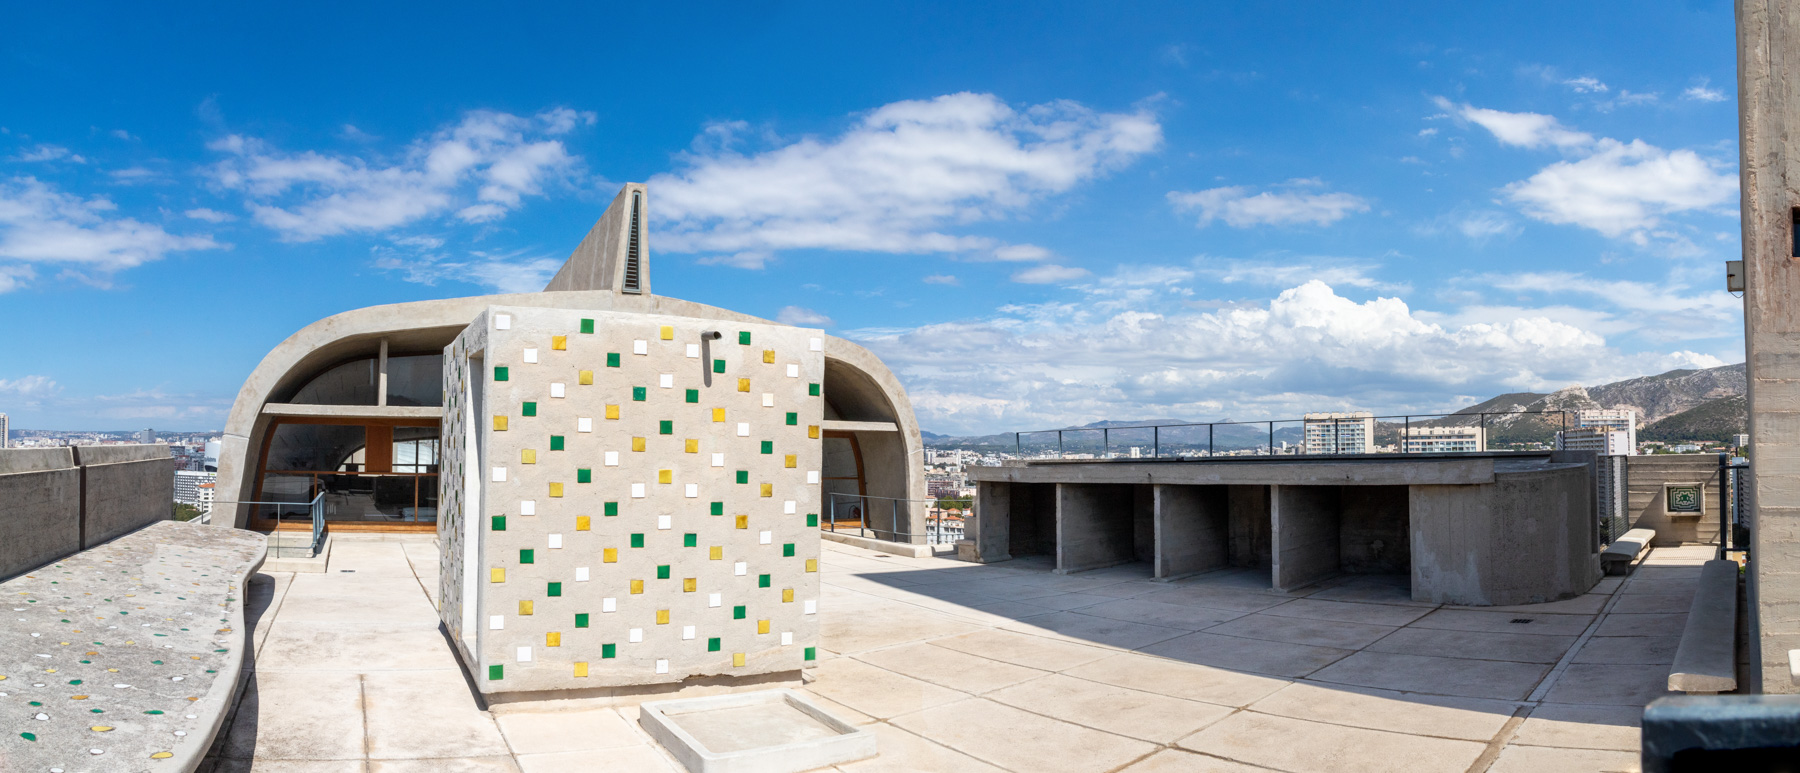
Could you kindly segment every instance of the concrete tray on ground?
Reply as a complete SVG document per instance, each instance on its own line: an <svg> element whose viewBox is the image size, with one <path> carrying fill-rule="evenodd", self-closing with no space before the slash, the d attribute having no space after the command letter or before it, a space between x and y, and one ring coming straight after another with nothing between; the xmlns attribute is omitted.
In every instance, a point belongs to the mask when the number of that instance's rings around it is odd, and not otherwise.
<svg viewBox="0 0 1800 773"><path fill-rule="evenodd" d="M795 690L776 690L643 703L640 710L640 725L693 773L793 773L876 756L876 737L870 732L834 716Z"/></svg>

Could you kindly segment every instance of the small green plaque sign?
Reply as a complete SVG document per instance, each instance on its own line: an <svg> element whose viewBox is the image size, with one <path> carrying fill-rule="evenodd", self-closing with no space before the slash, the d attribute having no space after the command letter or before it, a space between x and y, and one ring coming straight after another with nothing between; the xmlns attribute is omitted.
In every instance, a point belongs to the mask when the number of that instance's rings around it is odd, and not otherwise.
<svg viewBox="0 0 1800 773"><path fill-rule="evenodd" d="M1701 490L1699 486L1668 486L1666 490L1666 496L1667 510L1672 513L1702 513Z"/></svg>

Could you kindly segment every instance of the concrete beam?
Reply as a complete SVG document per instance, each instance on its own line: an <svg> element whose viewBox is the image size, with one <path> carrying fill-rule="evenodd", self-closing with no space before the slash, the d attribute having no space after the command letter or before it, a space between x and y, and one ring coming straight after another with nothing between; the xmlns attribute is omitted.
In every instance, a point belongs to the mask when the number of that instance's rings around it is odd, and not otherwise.
<svg viewBox="0 0 1800 773"><path fill-rule="evenodd" d="M1157 485L1153 487L1154 576L1160 580L1224 568L1228 565L1230 540L1228 490L1221 486L1191 486Z"/></svg>
<svg viewBox="0 0 1800 773"><path fill-rule="evenodd" d="M868 421L823 420L821 426L824 431L862 432L900 432L899 426L892 422Z"/></svg>
<svg viewBox="0 0 1800 773"><path fill-rule="evenodd" d="M423 419L442 420L443 408L435 406L377 406L355 405L323 405L270 403L263 406L262 414L273 416L390 419Z"/></svg>
<svg viewBox="0 0 1800 773"><path fill-rule="evenodd" d="M1040 483L1219 485L1474 485L1494 482L1497 462L1492 458L1415 458L1402 459L1357 459L1279 460L1247 458L1135 462L1113 461L1054 461L998 466L972 466L967 469L970 478L977 481Z"/></svg>

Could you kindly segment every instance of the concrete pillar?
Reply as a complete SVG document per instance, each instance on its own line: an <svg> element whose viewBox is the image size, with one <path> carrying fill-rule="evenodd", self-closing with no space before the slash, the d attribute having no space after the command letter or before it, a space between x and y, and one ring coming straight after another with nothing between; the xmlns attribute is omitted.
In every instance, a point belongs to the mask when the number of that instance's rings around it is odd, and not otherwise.
<svg viewBox="0 0 1800 773"><path fill-rule="evenodd" d="M1229 531L1229 562L1231 566L1250 568L1269 568L1272 562L1270 543L1271 508L1269 495L1270 487L1265 485L1233 485L1227 487Z"/></svg>
<svg viewBox="0 0 1800 773"><path fill-rule="evenodd" d="M1135 531L1134 527L1135 487L1127 485L1058 483L1056 487L1056 572L1065 574L1111 566L1135 560Z"/></svg>
<svg viewBox="0 0 1800 773"><path fill-rule="evenodd" d="M1800 48L1800 0L1737 0L1742 251L1745 283L1744 310L1752 468L1748 488L1753 546L1748 588L1753 666L1745 687L1750 692L1790 693L1797 691L1788 676L1788 650L1800 648L1800 431L1800 322L1800 261L1794 257L1793 214L1800 203L1800 158L1791 153L1790 137L1800 130L1800 77L1793 52Z"/></svg>
<svg viewBox="0 0 1800 773"><path fill-rule="evenodd" d="M974 556L958 556L965 559L987 563L1009 560L1010 528L1011 484L1003 482L983 482L977 482L977 494L973 507L975 516L966 526L965 541L973 544Z"/></svg>
<svg viewBox="0 0 1800 773"><path fill-rule="evenodd" d="M1153 490L1154 576L1160 580L1225 568L1229 562L1230 531L1229 499L1226 486L1154 485Z"/></svg>
<svg viewBox="0 0 1800 773"><path fill-rule="evenodd" d="M1340 569L1340 525L1338 488L1334 486L1275 485L1270 487L1271 517L1272 586L1278 590L1292 590L1338 573Z"/></svg>

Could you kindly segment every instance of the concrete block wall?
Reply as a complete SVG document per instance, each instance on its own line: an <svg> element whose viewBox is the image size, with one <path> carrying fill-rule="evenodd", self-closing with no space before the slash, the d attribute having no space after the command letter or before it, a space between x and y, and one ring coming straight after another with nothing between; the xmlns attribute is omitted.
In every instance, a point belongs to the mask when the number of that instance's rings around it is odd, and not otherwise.
<svg viewBox="0 0 1800 773"><path fill-rule="evenodd" d="M165 444L33 449L0 449L0 501L6 509L0 520L0 578L13 576L172 516L174 462Z"/></svg>
<svg viewBox="0 0 1800 773"><path fill-rule="evenodd" d="M82 548L89 548L136 530L153 522L171 518L174 493L174 460L165 444L144 444L119 446L85 446L72 449L84 477L82 496Z"/></svg>
<svg viewBox="0 0 1800 773"><path fill-rule="evenodd" d="M647 314L492 306L446 350L446 406L439 525L445 557L442 616L483 693L541 692L674 683L700 676L738 677L797 671L817 656L822 334L816 330Z"/></svg>

